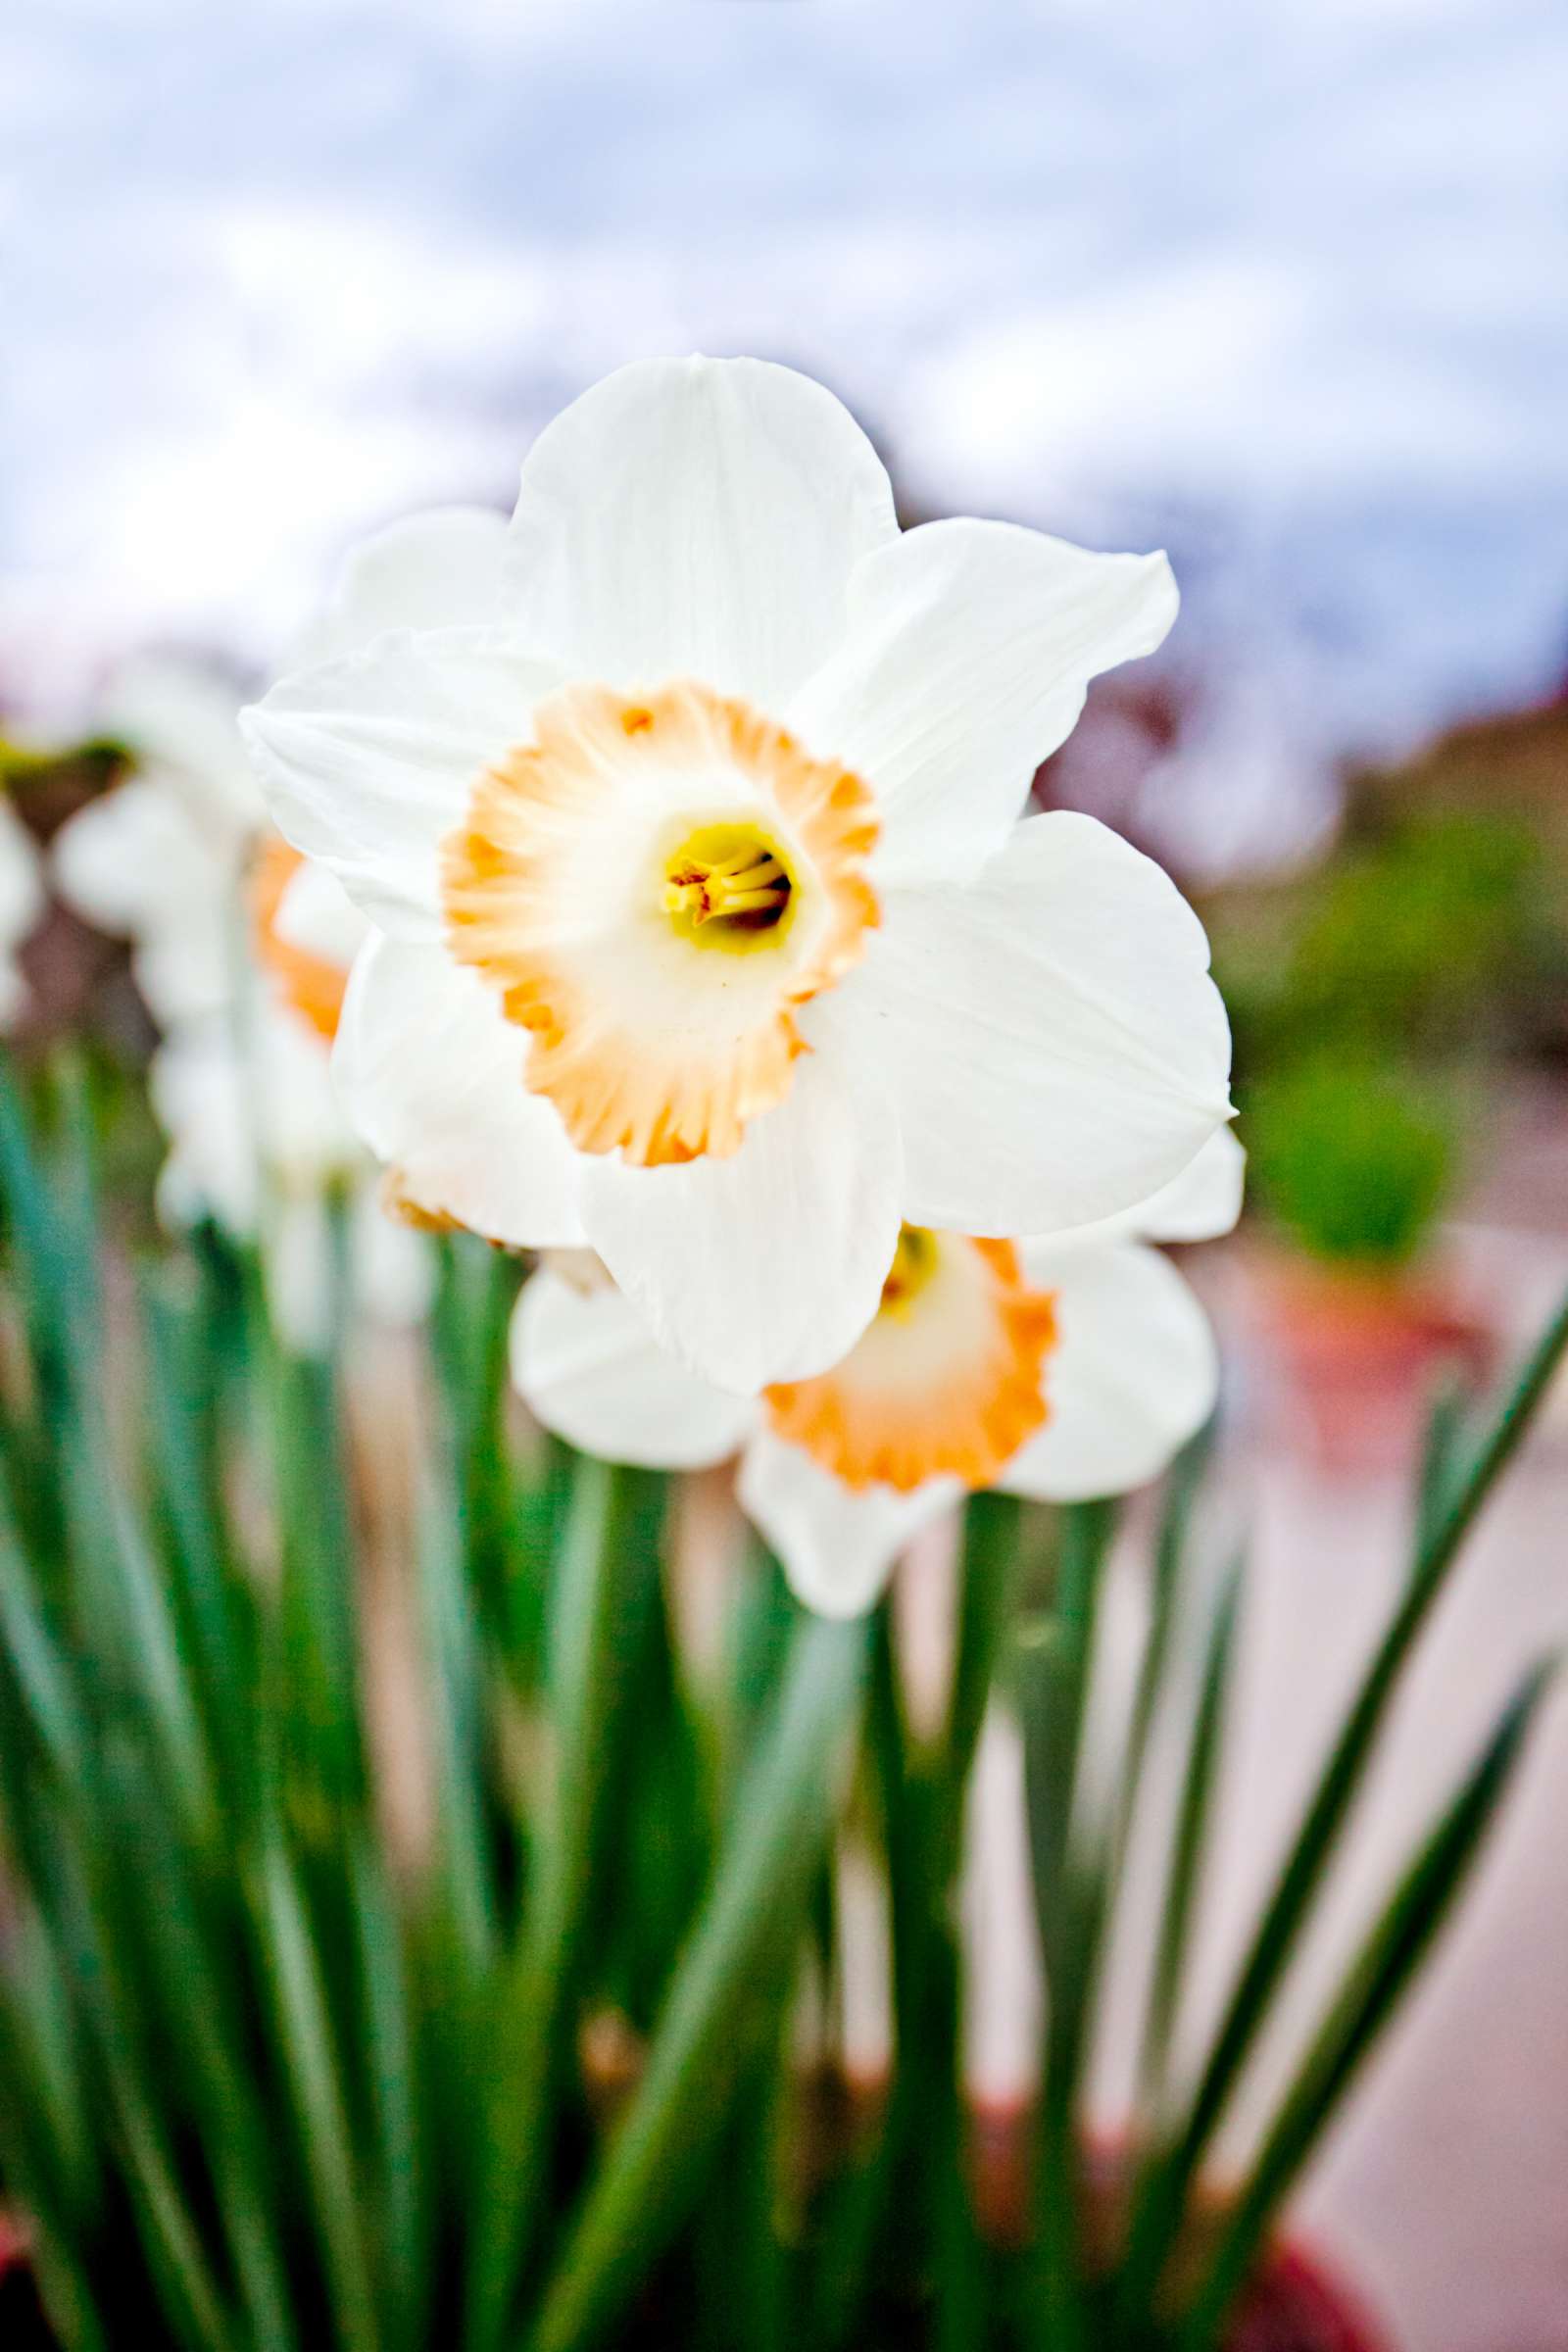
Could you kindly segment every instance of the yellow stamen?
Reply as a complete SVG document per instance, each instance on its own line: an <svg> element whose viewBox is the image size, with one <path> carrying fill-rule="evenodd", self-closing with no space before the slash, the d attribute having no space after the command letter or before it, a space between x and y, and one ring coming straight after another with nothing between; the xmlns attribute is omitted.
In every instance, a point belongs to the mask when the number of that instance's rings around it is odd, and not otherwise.
<svg viewBox="0 0 1568 2352"><path fill-rule="evenodd" d="M684 849L668 868L662 900L666 912L687 918L695 928L712 920L771 913L776 921L782 914L791 895L791 880L779 858L757 842L719 858L706 858Z"/></svg>
<svg viewBox="0 0 1568 2352"><path fill-rule="evenodd" d="M893 1262L883 1286L879 1311L905 1317L936 1270L939 1255L937 1237L925 1229L905 1224L901 1229Z"/></svg>

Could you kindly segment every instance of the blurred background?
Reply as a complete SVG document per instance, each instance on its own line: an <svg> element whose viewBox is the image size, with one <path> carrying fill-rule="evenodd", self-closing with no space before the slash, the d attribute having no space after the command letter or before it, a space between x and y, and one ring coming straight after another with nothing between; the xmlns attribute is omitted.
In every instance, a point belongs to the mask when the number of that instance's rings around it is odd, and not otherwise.
<svg viewBox="0 0 1568 2352"><path fill-rule="evenodd" d="M1484 1375L1545 1310L1568 1260L1568 18L1551 0L1198 0L1183 10L689 0L660 7L289 4L232 12L140 0L11 0L0 36L0 721L15 812L37 846L115 774L115 752L55 756L118 734L115 679L149 650L176 651L238 695L268 674L359 534L432 501L510 502L522 450L550 414L609 368L647 352L755 352L806 368L852 405L889 460L906 521L951 511L1009 515L1101 547L1168 547L1185 602L1166 651L1097 685L1079 730L1037 781L1042 803L1090 808L1165 861L1202 909L1233 1013L1252 1202L1243 1235L1197 1265L1228 1343L1234 1507L1256 1531L1247 1715L1233 1764L1241 1818L1227 1865L1238 1913L1257 1888L1388 1586L1419 1406L1449 1368ZM1410 2346L1568 2345L1567 1726L1559 1708L1475 1904L1313 2182L1307 2216ZM1543 1630L1568 1635L1568 1402L1489 1527L1362 1829L1369 1885ZM88 1021L132 1057L160 1026L118 950L66 911L43 874L18 897L11 1026L24 1054Z"/></svg>

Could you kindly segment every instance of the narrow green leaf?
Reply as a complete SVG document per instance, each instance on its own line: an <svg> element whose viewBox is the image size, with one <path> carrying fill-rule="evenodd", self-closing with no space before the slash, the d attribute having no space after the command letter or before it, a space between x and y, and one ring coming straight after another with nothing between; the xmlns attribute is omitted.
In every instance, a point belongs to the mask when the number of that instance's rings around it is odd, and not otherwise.
<svg viewBox="0 0 1568 2352"><path fill-rule="evenodd" d="M78 1782L84 1773L88 1748L87 1732L74 1683L41 1609L31 1574L12 1525L8 1498L0 1492L0 1637L36 1735L58 1773L68 1782Z"/></svg>
<svg viewBox="0 0 1568 2352"><path fill-rule="evenodd" d="M648 2055L646 2069L567 2239L529 2339L530 2352L571 2352L607 2325L641 2271L663 2244L677 2215L674 2187L689 2177L694 2154L724 2120L719 2086L730 2073L739 2026L762 1977L777 1984L780 1956L792 1948L829 1826L834 1753L847 1730L864 1667L865 1624L803 1621L793 1646L774 1723L758 1758Z"/></svg>
<svg viewBox="0 0 1568 2352"><path fill-rule="evenodd" d="M429 1723L433 1753L435 1802L439 1829L435 1855L454 1934L454 1962L466 1962L470 1975L493 1958L497 1934L496 1901L485 1814L484 1725L481 1698L482 1668L474 1606L452 1510L444 1495L426 1492L419 1508L416 1549L422 1642L433 1687Z"/></svg>
<svg viewBox="0 0 1568 2352"><path fill-rule="evenodd" d="M11 2161L21 2163L24 2149L33 2153L28 2165L46 2216L74 2234L90 2229L99 2211L102 2193L102 2148L83 2073L78 2023L41 1918L30 1908L8 1925L6 1967L0 1978L0 2090L9 2120L4 2141Z"/></svg>
<svg viewBox="0 0 1568 2352"><path fill-rule="evenodd" d="M1219 1764L1242 1585L1242 1569L1239 1563L1224 1586L1209 1631L1167 1871L1161 1916L1148 1996L1139 2066L1139 2105L1146 2117L1157 2116L1164 2099L1171 2041L1186 1966L1192 1921L1207 1848L1207 1829Z"/></svg>
<svg viewBox="0 0 1568 2352"><path fill-rule="evenodd" d="M283 2263L271 2119L265 2110L247 2049L252 2024L234 1972L232 1941L239 1915L227 1886L212 1904L203 1905L202 1859L180 1843L157 1788L133 1777L127 1796L115 1805L134 1866L125 1869L117 1850L94 1857L100 1943L114 1946L125 1992L175 2058L161 2068L156 2095L173 2112L185 2113L210 2170L217 2209L252 2334L259 2343L287 2352L294 2340L291 2286ZM119 1847L120 1839L104 1839L103 1799L82 1821L80 1838Z"/></svg>
<svg viewBox="0 0 1568 2352"><path fill-rule="evenodd" d="M1460 1470L1468 1401L1464 1384L1452 1378L1441 1388L1433 1400L1423 1435L1417 1489L1417 1560L1435 1536L1451 1501Z"/></svg>
<svg viewBox="0 0 1568 2352"><path fill-rule="evenodd" d="M196 1681L212 1740L220 1739L233 1722L239 1702L242 1656L236 1641L233 1601L222 1539L216 1521L202 1443L203 1403L188 1375L191 1310L174 1305L167 1281L147 1278L141 1286L147 1393L144 1415L160 1499L166 1512L199 1671Z"/></svg>
<svg viewBox="0 0 1568 2352"><path fill-rule="evenodd" d="M1418 1587L1441 1579L1500 1475L1523 1441L1568 1348L1568 1298L1567 1295L1517 1372L1502 1404L1455 1481L1455 1490L1446 1508L1435 1513L1432 1528L1422 1530L1413 1576Z"/></svg>
<svg viewBox="0 0 1568 2352"><path fill-rule="evenodd" d="M1524 1741L1554 1672L1554 1660L1538 1665L1524 1680L1468 1777L1412 1861L1348 1972L1275 2116L1182 2329L1183 2352L1203 2352L1221 2337L1225 2318L1255 2264L1270 2223L1393 2014L1460 1894L1520 1760Z"/></svg>
<svg viewBox="0 0 1568 2352"><path fill-rule="evenodd" d="M375 2352L380 2342L352 2139L337 2072L318 1964L301 1896L280 1835L269 1838L260 1865L257 1907L270 1978L277 2040L292 2092L339 2333L349 2352Z"/></svg>
<svg viewBox="0 0 1568 2352"><path fill-rule="evenodd" d="M729 1625L730 1662L727 1716L723 1729L719 1811L724 1814L752 1755L759 1731L776 1688L795 1622L795 1609L781 1566L760 1538L752 1536L735 1581L736 1598Z"/></svg>
<svg viewBox="0 0 1568 2352"><path fill-rule="evenodd" d="M73 1823L63 1822L59 1847L59 1930L70 1950L74 1981L90 2008L95 2059L109 2090L108 2132L121 2160L117 2167L139 2219L142 2245L169 2324L190 2352L229 2352L236 2341L226 2307L192 2221L188 2201L171 2145L169 2108L148 2063L144 2017L136 2011L126 1985L128 1954L115 1930L104 1883L112 1858L90 1835L76 1838Z"/></svg>
<svg viewBox="0 0 1568 2352"><path fill-rule="evenodd" d="M798 2316L791 2313L786 2254L778 2230L778 2212L788 2193L783 2176L788 2160L781 2143L780 2111L791 2065L787 2032L764 2041L747 2073L727 2130L721 2134L692 2229L698 2310L697 2342L726 2352L735 2344L737 2313L743 2315L747 2352L789 2352L800 2340Z"/></svg>
<svg viewBox="0 0 1568 2352"><path fill-rule="evenodd" d="M382 2330L389 2346L418 2352L428 2339L428 2238L424 2203L427 2183L423 2178L408 1983L395 1899L381 1858L367 1838L359 1838L348 1858L368 2024L367 2065L372 2090L379 2158L375 2200L387 2256Z"/></svg>
<svg viewBox="0 0 1568 2352"><path fill-rule="evenodd" d="M1009 1633L1017 1597L1022 1507L1018 1498L999 1494L972 1494L965 1505L959 1569L958 1633L943 1746L952 1835L956 1836L962 1799L998 1664Z"/></svg>
<svg viewBox="0 0 1568 2352"><path fill-rule="evenodd" d="M1088 2352L1090 2316L1077 2237L1082 2185L1077 2107L1078 2082L1087 2059L1093 2008L1093 1955L1098 1939L1104 1877L1079 1846L1081 1752L1103 1572L1116 1525L1115 1505L1102 1500L1064 1509L1051 1640L1019 1647L1019 1692L1025 1747L1027 1811L1036 1911L1048 1982L1048 2020L1037 2165L1034 2285L1039 2327L1064 2352Z"/></svg>
<svg viewBox="0 0 1568 2352"><path fill-rule="evenodd" d="M275 1499L281 1552L271 1701L283 1725L291 1781L312 1802L359 1813L368 1801L368 1775L362 1700L355 1554L337 1383L332 1365L273 1349L263 1373L270 1394Z"/></svg>
<svg viewBox="0 0 1568 2352"><path fill-rule="evenodd" d="M1213 1451L1216 1424L1212 1418L1179 1454L1168 1475L1155 1548L1151 1611L1123 1757L1111 1870L1119 1880L1139 1795L1150 1736L1163 1693L1173 1633L1179 1611L1192 1517Z"/></svg>
<svg viewBox="0 0 1568 2352"><path fill-rule="evenodd" d="M522 1935L497 2021L497 2064L488 2089L466 2341L479 2352L499 2343L507 2327L509 2307L539 2218L540 2194L548 2170L551 2097L564 2029L569 2025L576 1951L588 1899L596 1839L616 1728L625 1729L616 1704L628 1664L627 1616L633 1579L656 1573L663 1486L650 1475L583 1456L578 1463L572 1503L557 1574L550 1663L554 1778L530 1880Z"/></svg>
<svg viewBox="0 0 1568 2352"><path fill-rule="evenodd" d="M0 1978L0 2145L5 2153L7 2194L27 2214L34 2233L31 2261L44 2308L66 2352L105 2352L107 2337L95 2297L91 2258L99 2217L101 2118L90 2110L76 2071L73 2021L65 2016L65 1994L35 1922L22 1921L13 1929L10 1975Z"/></svg>
<svg viewBox="0 0 1568 2352"><path fill-rule="evenodd" d="M183 2191L146 2103L122 2085L118 2102L118 2122L127 2158L126 2177L143 2225L144 2242L160 2281L166 2313L190 2352L239 2352L238 2340L211 2277ZM112 2080L120 2070L110 2061Z"/></svg>
<svg viewBox="0 0 1568 2352"><path fill-rule="evenodd" d="M1046 1625L1027 1628L1019 1648L1019 1678L1028 1769L1028 1814L1036 1901L1048 1974L1060 1970L1066 1910L1065 1876L1078 1788L1080 1751L1102 1571L1115 1531L1116 1509L1110 1501L1071 1505L1061 1512L1061 1537L1054 1609Z"/></svg>
<svg viewBox="0 0 1568 2352"><path fill-rule="evenodd" d="M881 1811L890 1907L894 2046L896 2053L923 2053L915 2063L896 2060L890 2098L864 2152L829 2197L819 2231L811 2335L829 2352L855 2341L867 2324L866 2308L876 2280L914 2232L934 2246L944 2212L940 2171L944 2150L956 2144L957 1965L951 1924L958 1854L958 1806L945 1742L929 1755L915 1750L906 1721L891 1602L884 1597L873 1618L864 1739Z"/></svg>
<svg viewBox="0 0 1568 2352"><path fill-rule="evenodd" d="M1127 2309L1144 2309L1169 2254L1190 2190L1307 1918L1413 1650L1479 1510L1521 1441L1568 1346L1568 1303L1566 1298L1521 1368L1496 1414L1456 1478L1450 1498L1419 1534L1415 1563L1398 1608L1363 1678L1249 1950L1181 2131L1165 2156L1150 2169L1133 2220L1121 2281Z"/></svg>

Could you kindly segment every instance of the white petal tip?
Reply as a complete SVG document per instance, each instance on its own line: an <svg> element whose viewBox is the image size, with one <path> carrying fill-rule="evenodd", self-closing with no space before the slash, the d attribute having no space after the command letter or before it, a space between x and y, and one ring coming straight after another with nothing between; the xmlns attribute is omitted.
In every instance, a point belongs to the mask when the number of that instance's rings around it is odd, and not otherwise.
<svg viewBox="0 0 1568 2352"><path fill-rule="evenodd" d="M841 1590L826 1579L800 1580L791 1572L787 1560L784 1564L786 1580L796 1600L817 1617L834 1622L846 1623L864 1617L878 1602L892 1576L891 1566L872 1591Z"/></svg>
<svg viewBox="0 0 1568 2352"><path fill-rule="evenodd" d="M254 762L266 766L275 759L286 758L287 722L275 709L270 708L270 696L241 709L236 722L242 743Z"/></svg>
<svg viewBox="0 0 1568 2352"><path fill-rule="evenodd" d="M1166 553L1159 549L1139 560L1149 577L1148 613L1138 644L1128 657L1137 660L1157 650L1169 633L1179 612L1180 593Z"/></svg>

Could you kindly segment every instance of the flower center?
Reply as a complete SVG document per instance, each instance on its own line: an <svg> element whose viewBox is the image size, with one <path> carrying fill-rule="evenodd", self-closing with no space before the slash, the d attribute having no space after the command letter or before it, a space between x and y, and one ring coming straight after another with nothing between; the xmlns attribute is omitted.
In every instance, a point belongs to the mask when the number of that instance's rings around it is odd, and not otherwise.
<svg viewBox="0 0 1568 2352"><path fill-rule="evenodd" d="M529 1033L525 1084L554 1102L575 1148L648 1167L735 1152L751 1120L784 1098L804 1045L794 1015L857 964L880 913L867 866L879 834L875 803L865 783L837 761L820 760L769 716L691 680L675 680L633 701L603 683L566 686L534 707L530 739L504 750L475 780L465 818L443 846L443 897L450 952L498 989L506 1017Z"/></svg>
<svg viewBox="0 0 1568 2352"><path fill-rule="evenodd" d="M938 1236L925 1229L905 1224L901 1230L893 1262L882 1288L879 1314L905 1318L911 1312L915 1301L937 1270L939 1255Z"/></svg>
<svg viewBox="0 0 1568 2352"><path fill-rule="evenodd" d="M774 1430L855 1491L876 1484L908 1493L939 1476L955 1477L973 1490L989 1485L1048 1416L1044 1372L1056 1336L1052 1297L1027 1288L1012 1245L906 1226L900 1237L876 1317L847 1357L824 1376L765 1391L768 1417Z"/></svg>
<svg viewBox="0 0 1568 2352"><path fill-rule="evenodd" d="M756 825L711 825L695 830L667 861L661 901L678 933L703 946L743 953L780 933L788 922L795 885L779 846Z"/></svg>

